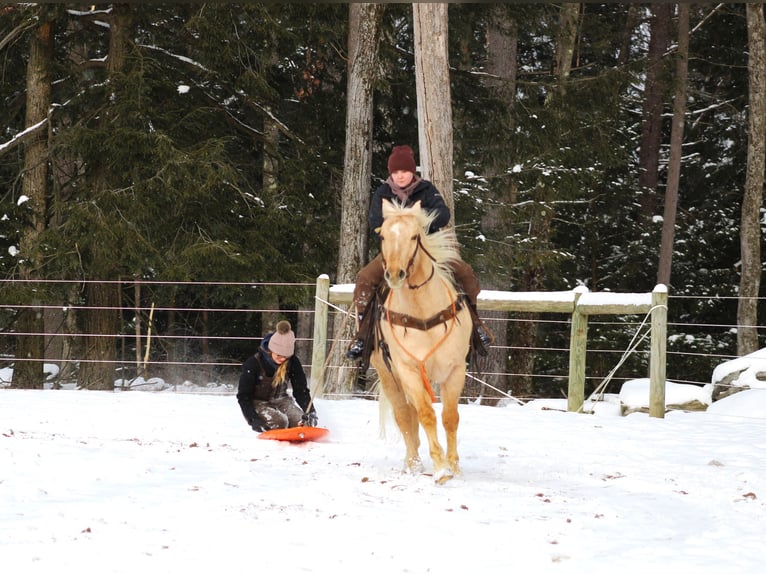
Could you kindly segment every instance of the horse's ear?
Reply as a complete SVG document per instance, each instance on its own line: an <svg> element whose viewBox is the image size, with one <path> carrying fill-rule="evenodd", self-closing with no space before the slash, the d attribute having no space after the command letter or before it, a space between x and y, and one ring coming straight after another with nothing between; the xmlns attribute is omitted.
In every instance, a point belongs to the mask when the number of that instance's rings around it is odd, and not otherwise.
<svg viewBox="0 0 766 574"><path fill-rule="evenodd" d="M393 214L395 210L392 202L388 200L384 200L382 203L382 213L384 218L387 218L388 216Z"/></svg>
<svg viewBox="0 0 766 574"><path fill-rule="evenodd" d="M412 206L411 205L412 209L419 210L421 209L421 202L422 201L418 200Z"/></svg>

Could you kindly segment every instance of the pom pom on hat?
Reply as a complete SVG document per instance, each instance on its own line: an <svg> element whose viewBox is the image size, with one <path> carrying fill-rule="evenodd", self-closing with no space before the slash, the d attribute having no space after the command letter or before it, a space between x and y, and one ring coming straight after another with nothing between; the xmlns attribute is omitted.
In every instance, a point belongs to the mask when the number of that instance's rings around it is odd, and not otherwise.
<svg viewBox="0 0 766 574"><path fill-rule="evenodd" d="M289 322L284 320L277 323L276 329L269 341L268 345L269 351L285 357L290 357L294 354L295 342L295 335L292 330Z"/></svg>
<svg viewBox="0 0 766 574"><path fill-rule="evenodd" d="M411 147L407 145L403 145L394 147L388 160L388 169L389 173L401 170L415 173L417 169L413 151Z"/></svg>

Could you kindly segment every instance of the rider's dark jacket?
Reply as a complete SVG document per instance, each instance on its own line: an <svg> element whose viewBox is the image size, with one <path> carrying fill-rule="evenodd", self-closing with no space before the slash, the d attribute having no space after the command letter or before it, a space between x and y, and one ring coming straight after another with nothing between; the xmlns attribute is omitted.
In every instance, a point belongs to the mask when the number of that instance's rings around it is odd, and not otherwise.
<svg viewBox="0 0 766 574"><path fill-rule="evenodd" d="M438 231L449 224L451 215L449 209L437 188L429 180L421 179L409 196L405 204L406 208L420 200L422 209L430 213L436 213L436 217L428 230L429 234ZM384 183L377 188L372 197L368 219L370 232L379 240L380 239L376 230L383 224L382 203L384 199L401 203L400 199L395 195L388 183Z"/></svg>

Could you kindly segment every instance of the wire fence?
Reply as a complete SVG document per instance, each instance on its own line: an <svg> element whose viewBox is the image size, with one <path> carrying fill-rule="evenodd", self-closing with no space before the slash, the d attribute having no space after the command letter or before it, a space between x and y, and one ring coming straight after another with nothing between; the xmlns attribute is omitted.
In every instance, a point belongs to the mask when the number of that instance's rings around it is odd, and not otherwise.
<svg viewBox="0 0 766 574"><path fill-rule="evenodd" d="M0 386L10 386L14 369L21 363L40 362L47 386L76 385L79 369L86 363L107 363L113 366L116 385L140 385L159 380L174 388L189 384L235 393L242 362L257 349L263 338L280 319L288 319L297 333L296 352L309 373L313 341L314 283L143 281L8 280L0 282ZM699 386L710 383L714 367L736 357L736 298L670 296L668 318L667 380ZM480 392L481 382L490 379L507 389L503 381L525 376L535 382L536 397L516 397L523 400L543 396L561 398L566 387L571 317L553 314L528 317L512 313L494 314L484 319L494 332L511 333L533 319L538 331L537 344L521 347L506 342L495 345L495 353L505 357L526 353L532 357L533 372L519 372L507 361L494 361L495 366L480 371L469 367L471 397ZM648 377L649 342L636 349L616 373L610 372L623 359L631 337L641 325L643 317L627 316L602 319L593 316L588 325L588 337L586 382L589 388L595 388L611 373L609 392L616 392L626 380ZM116 332L88 332L83 316L88 313L113 313L118 318ZM88 285L113 285L118 304L103 305L88 303ZM42 357L19 357L16 348L23 337L39 337L45 340ZM113 340L113 356L94 357L87 352L89 339ZM39 330L22 329L18 318L25 312L34 312ZM720 308L706 314L706 321L695 321L694 308L710 311L711 300ZM330 332L327 343L345 348L349 341L337 339ZM345 396L367 396L361 388L349 389ZM331 366L340 369L355 369L353 365L343 363ZM758 325L759 339L765 335L766 326Z"/></svg>

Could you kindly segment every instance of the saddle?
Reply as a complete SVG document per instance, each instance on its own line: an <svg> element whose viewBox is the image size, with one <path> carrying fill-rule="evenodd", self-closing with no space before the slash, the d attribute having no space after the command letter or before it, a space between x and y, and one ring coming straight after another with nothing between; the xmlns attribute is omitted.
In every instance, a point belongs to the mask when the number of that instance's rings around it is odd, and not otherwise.
<svg viewBox="0 0 766 574"><path fill-rule="evenodd" d="M390 289L387 285L383 284L379 288L365 310L359 325L357 337L364 340L363 352L359 366L361 372L365 372L369 367L371 354L377 346L381 349L384 361L388 369L391 370L389 350L381 329L381 320L387 320L396 325L425 331L451 320L465 307L469 308L473 324L478 320L478 316L472 306L468 302L466 295L461 293L453 304L425 320L402 313L390 311L386 314L384 305ZM474 328L471 339L471 346L474 350L481 343Z"/></svg>

